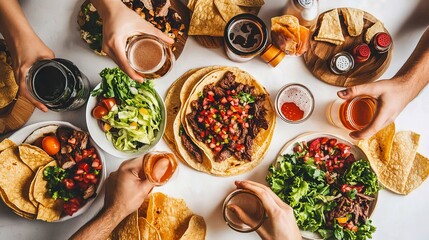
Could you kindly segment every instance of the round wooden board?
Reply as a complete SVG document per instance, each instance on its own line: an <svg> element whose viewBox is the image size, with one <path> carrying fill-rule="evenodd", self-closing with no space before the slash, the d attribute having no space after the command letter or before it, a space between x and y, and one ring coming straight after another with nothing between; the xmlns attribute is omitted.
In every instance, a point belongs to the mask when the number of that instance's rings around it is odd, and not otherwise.
<svg viewBox="0 0 429 240"><path fill-rule="evenodd" d="M335 45L330 43L314 40L314 37L317 36L324 13L320 14L316 27L311 35L309 50L304 55L304 60L307 67L314 76L322 81L335 86L347 87L375 81L383 74L389 65L392 57L393 46L387 53L379 54L372 51L371 56L365 63L355 63L354 69L347 73L342 75L335 74L331 71L329 66L331 58L337 53L343 51L352 52L353 47L361 43L365 43L364 39L366 30L379 20L367 12L364 13L364 27L360 36L352 37L348 34L347 27L344 21L340 8L338 8L342 30L345 41L342 45Z"/></svg>
<svg viewBox="0 0 429 240"><path fill-rule="evenodd" d="M189 11L185 5L179 0L170 0L171 4L170 8L174 9L177 13L181 16L183 24L185 25L185 29L183 30L183 34L178 36L173 45L173 55L174 53L176 59L178 59L182 52L184 48L186 41L188 37L188 32L190 20L190 15ZM90 3L90 2L91 1L87 0L81 5L80 9L84 7ZM78 14L78 23L79 23L81 19L79 19L81 16L80 14L82 10L80 10L80 13ZM129 3L127 4L133 4L131 3L133 2ZM125 2L124 0L121 1Z"/></svg>
<svg viewBox="0 0 429 240"><path fill-rule="evenodd" d="M215 37L199 35L194 35L196 36L193 36L197 42L201 45L206 48L212 49L219 48L223 46L223 38L221 37Z"/></svg>
<svg viewBox="0 0 429 240"><path fill-rule="evenodd" d="M17 96L17 99L5 108L0 111L0 136L7 133L18 129L24 125L28 120L32 114L35 108L32 103L28 101L25 97ZM0 51L5 51L9 58L10 59L9 53L3 39L0 39Z"/></svg>

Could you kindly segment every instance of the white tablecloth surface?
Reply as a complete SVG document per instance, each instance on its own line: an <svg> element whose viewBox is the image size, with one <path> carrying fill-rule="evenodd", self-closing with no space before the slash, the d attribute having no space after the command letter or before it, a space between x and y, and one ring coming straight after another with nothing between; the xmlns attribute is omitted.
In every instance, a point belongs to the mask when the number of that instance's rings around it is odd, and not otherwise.
<svg viewBox="0 0 429 240"><path fill-rule="evenodd" d="M249 179L264 183L268 167L273 161L284 143L296 136L307 131L320 131L337 134L348 137L348 132L330 125L326 119L325 112L327 105L336 98L336 93L340 88L328 85L316 79L306 68L302 58L288 57L276 68L272 68L258 58L246 63L236 63L229 60L222 49L206 49L198 44L190 37L181 56L176 62L173 70L164 78L156 82L156 88L163 97L171 83L186 71L192 68L213 65L237 66L249 72L265 86L273 100L279 88L287 83L296 82L306 85L314 94L316 105L312 116L304 123L293 125L285 123L278 117L273 139L266 155L261 164L248 173L239 176L224 178L215 177L195 171L180 163L177 176L166 185L156 189L176 198L183 198L192 211L203 216L207 224L207 240L259 239L256 233L241 234L233 231L224 222L221 212L221 206L225 196L234 189L234 179ZM101 80L98 74L103 68L116 66L109 58L95 55L80 38L76 17L82 1L58 0L22 0L21 3L25 13L35 31L55 53L57 57L67 58L75 63L89 78L93 87ZM382 78L391 78L406 60L413 50L425 28L429 25L429 2L425 0L361 0L357 1L343 0L320 0L321 12L337 7L356 7L369 12L382 21L393 36L395 47L391 63ZM380 193L377 206L372 218L377 230L374 235L374 239L428 239L429 229L427 225L429 190L429 180L407 196L400 196L383 189ZM0 202L0 239L33 239L37 240L58 239L66 239L94 216L103 204L103 192L96 200L90 210L78 217L62 223L47 223L39 221L29 221L15 215L4 204ZM417 98L408 105L396 120L397 130L412 130L421 134L419 151L429 157L429 129L427 125L429 116L429 88L425 88ZM26 125L49 120L58 120L67 121L85 129L85 107L73 112L59 113L52 112L44 113L36 110ZM267 0L259 15L269 27L270 18L281 14L281 10L285 4L286 0ZM108 173L116 170L122 161L106 154ZM158 150L170 150L162 140L154 149Z"/></svg>

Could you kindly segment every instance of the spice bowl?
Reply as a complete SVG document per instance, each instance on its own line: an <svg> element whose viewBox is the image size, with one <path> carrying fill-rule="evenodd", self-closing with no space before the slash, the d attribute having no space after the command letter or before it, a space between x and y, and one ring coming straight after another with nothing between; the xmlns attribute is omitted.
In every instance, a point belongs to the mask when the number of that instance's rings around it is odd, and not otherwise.
<svg viewBox="0 0 429 240"><path fill-rule="evenodd" d="M275 106L277 113L284 122L295 124L303 122L308 119L311 115L313 111L314 107L314 99L313 95L309 89L301 84L295 83L291 83L282 87L278 92L276 96L275 102Z"/></svg>

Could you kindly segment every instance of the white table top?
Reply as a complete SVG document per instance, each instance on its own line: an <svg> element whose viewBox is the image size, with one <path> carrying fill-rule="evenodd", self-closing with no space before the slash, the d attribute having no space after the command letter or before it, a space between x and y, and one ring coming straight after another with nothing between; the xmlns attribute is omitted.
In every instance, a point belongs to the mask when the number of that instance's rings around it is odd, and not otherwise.
<svg viewBox="0 0 429 240"><path fill-rule="evenodd" d="M249 72L265 86L273 100L279 88L287 83L296 82L306 85L313 93L316 101L315 109L310 119L301 124L293 125L285 123L278 117L273 139L264 160L253 171L236 177L220 178L197 172L181 163L175 179L164 186L156 189L176 198L183 198L192 211L204 217L207 224L207 240L234 239L259 239L256 233L242 234L233 231L224 223L221 213L221 205L226 195L234 189L234 179L250 179L264 184L268 166L272 163L281 147L289 140L302 133L309 131L320 131L337 134L347 137L348 132L330 125L325 116L325 111L328 104L336 98L336 93L340 88L328 85L316 79L306 68L302 58L288 57L276 68L272 68L258 58L246 63L236 63L228 60L222 49L206 49L199 45L190 37L181 56L177 61L173 70L163 79L156 82L156 88L161 96L165 96L166 91L172 82L186 71L192 68L213 65L226 65L239 67ZM50 48L55 52L57 57L67 58L75 63L89 78L93 87L101 80L98 74L103 68L116 66L109 58L95 55L80 38L76 21L78 10L82 1L58 0L22 0L21 3L26 14L35 31ZM337 7L349 6L366 10L383 22L392 35L395 42L395 47L391 65L382 77L388 78L394 75L411 53L424 30L429 24L429 2L421 0L361 0L357 1L335 0L320 0L320 10L324 11ZM429 235L426 218L429 213L427 202L429 198L429 180L407 196L400 196L385 190L380 191L377 207L372 218L377 230L374 235L374 239L426 239ZM10 211L4 204L0 202L0 239L66 239L94 216L104 201L101 193L89 211L78 217L62 223L47 223L39 221L29 221L19 217ZM419 152L429 157L429 130L427 126L429 114L429 88L425 88L414 101L410 103L396 120L397 130L412 130L421 134ZM45 113L36 110L26 125L49 120L64 120L85 129L85 107L74 112L58 113L53 112ZM260 12L260 16L269 26L271 17L280 15L286 0L267 0ZM121 161L107 154L107 173L117 170ZM162 141L156 146L156 150L169 150L166 144Z"/></svg>

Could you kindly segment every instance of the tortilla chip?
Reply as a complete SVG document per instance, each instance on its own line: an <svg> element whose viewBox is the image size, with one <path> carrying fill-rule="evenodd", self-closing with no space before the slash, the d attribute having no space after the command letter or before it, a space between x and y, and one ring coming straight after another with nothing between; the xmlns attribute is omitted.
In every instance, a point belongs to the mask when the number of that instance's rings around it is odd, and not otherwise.
<svg viewBox="0 0 429 240"><path fill-rule="evenodd" d="M161 240L161 237L157 229L147 221L148 220L142 217L139 217L138 219L138 223L140 235L140 239L143 240Z"/></svg>
<svg viewBox="0 0 429 240"><path fill-rule="evenodd" d="M360 10L361 9L349 8L342 8L341 11L343 15L345 22L346 23L348 32L350 36L357 36L361 34L363 30L364 22L364 11Z"/></svg>
<svg viewBox="0 0 429 240"><path fill-rule="evenodd" d="M43 174L45 169L51 166L56 166L56 164L55 160L53 160L37 171L37 174L35 175L34 190L34 194L33 194L36 201L42 205L48 208L52 208L57 205L57 200L54 200L50 195L48 191L47 182L44 178L44 174Z"/></svg>
<svg viewBox="0 0 429 240"><path fill-rule="evenodd" d="M400 194L404 194L404 190L407 182L408 176L413 165L414 159L416 155L419 139L419 135L410 131L402 131L404 132L399 132L395 135L392 146L391 157L388 162L385 166L379 177L379 181L387 188L395 192Z"/></svg>
<svg viewBox="0 0 429 240"><path fill-rule="evenodd" d="M114 230L110 235L108 239L111 240L140 240L139 222L138 213L139 212L135 211L124 219L121 222Z"/></svg>
<svg viewBox="0 0 429 240"><path fill-rule="evenodd" d="M376 23L371 26L371 27L367 29L365 36L365 41L368 45L370 43L372 39L377 33L382 32L386 32L386 31L383 25L380 21L377 21Z"/></svg>
<svg viewBox="0 0 429 240"><path fill-rule="evenodd" d="M221 16L219 12L214 3L214 0L199 0L195 5L190 24L189 28L188 35L201 35L214 36L218 36L222 37L224 32L224 28L226 23Z"/></svg>
<svg viewBox="0 0 429 240"><path fill-rule="evenodd" d="M189 223L188 228L181 238L179 239L182 240L204 240L206 235L206 225L203 217L197 215L193 215L190 220Z"/></svg>
<svg viewBox="0 0 429 240"><path fill-rule="evenodd" d="M238 6L253 7L260 7L264 5L264 0L231 0L229 1Z"/></svg>
<svg viewBox="0 0 429 240"><path fill-rule="evenodd" d="M239 14L246 13L250 13L254 14L258 12L258 9L257 9L250 7L242 7L235 4L229 0L214 0L214 3L220 14L225 22L228 22L230 19Z"/></svg>
<svg viewBox="0 0 429 240"><path fill-rule="evenodd" d="M19 216L23 217L30 220L35 219L36 216L33 214L28 213L21 210L9 201L6 196L6 194L0 187L0 197L5 204L7 206L16 214Z"/></svg>
<svg viewBox="0 0 429 240"><path fill-rule="evenodd" d="M5 139L1 142L0 143L0 152L1 152L6 149L10 147L13 147L17 145L12 141L11 140L6 138L7 139Z"/></svg>
<svg viewBox="0 0 429 240"><path fill-rule="evenodd" d="M21 160L29 167L31 168L33 172L36 172L39 168L40 167L44 166L55 159L50 156L43 150L38 147L28 144L23 144L19 146L19 151Z"/></svg>
<svg viewBox="0 0 429 240"><path fill-rule="evenodd" d="M34 187L35 179L37 178L33 178L33 180L32 180L30 185L28 194L29 198L29 199L33 205L37 208L39 204L34 197ZM41 171L39 170L43 168L41 166L36 172L35 176L36 174L37 176L38 171Z"/></svg>
<svg viewBox="0 0 429 240"><path fill-rule="evenodd" d="M38 211L36 219L45 221L49 222L58 221L60 218L62 211L62 204L59 203L61 201L57 201L57 204L51 207L46 207L41 204L39 204L38 209Z"/></svg>
<svg viewBox="0 0 429 240"><path fill-rule="evenodd" d="M423 156L419 153L417 153L412 167L406 183L404 188L402 192L405 194L409 193L418 187L428 178L429 174L429 159Z"/></svg>
<svg viewBox="0 0 429 240"><path fill-rule="evenodd" d="M0 91L0 109L5 107L11 103L15 98L18 92L18 86L15 80L15 79L12 67L6 63L2 61L0 61L0 84L1 82Z"/></svg>
<svg viewBox="0 0 429 240"><path fill-rule="evenodd" d="M11 147L6 149L0 153L0 188L4 193L9 202L16 206L20 210L30 214L36 214L36 209L29 199L28 195L28 191L31 181L33 177L33 173L30 168L23 163L19 158L18 151L18 147Z"/></svg>
<svg viewBox="0 0 429 240"><path fill-rule="evenodd" d="M162 193L158 192L151 194L149 203L147 211L147 218L148 222L154 226L159 232L162 240L172 240L179 239L185 232L192 214L190 210L186 205L183 199L170 198Z"/></svg>
<svg viewBox="0 0 429 240"><path fill-rule="evenodd" d="M333 9L333 10L324 14L323 17L318 34L315 38L315 40L329 42L334 44L339 45L343 44L345 40L343 35L338 13L337 9Z"/></svg>

